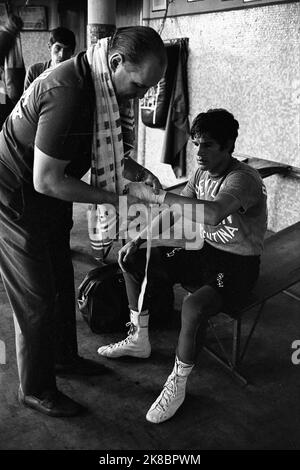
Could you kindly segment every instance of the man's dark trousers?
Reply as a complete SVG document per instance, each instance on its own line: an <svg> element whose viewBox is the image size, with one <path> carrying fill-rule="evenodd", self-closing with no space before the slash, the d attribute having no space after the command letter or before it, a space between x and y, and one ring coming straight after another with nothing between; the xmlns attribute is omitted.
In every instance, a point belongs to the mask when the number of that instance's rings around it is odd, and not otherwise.
<svg viewBox="0 0 300 470"><path fill-rule="evenodd" d="M9 208L0 204L0 267L2 279L13 310L16 336L16 349L20 383L23 391L26 395L39 395L45 391L54 389L56 385L54 368L55 362L59 363L68 362L77 355L74 277L69 241L72 224L72 208L71 204L41 195L31 189L22 191L23 207L21 214L17 214Z"/></svg>

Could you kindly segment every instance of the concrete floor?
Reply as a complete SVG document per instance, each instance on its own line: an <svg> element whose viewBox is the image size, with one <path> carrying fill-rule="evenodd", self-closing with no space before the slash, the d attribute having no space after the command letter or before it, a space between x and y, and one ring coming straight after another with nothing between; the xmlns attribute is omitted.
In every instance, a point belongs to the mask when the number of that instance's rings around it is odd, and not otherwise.
<svg viewBox="0 0 300 470"><path fill-rule="evenodd" d="M7 299L0 282L0 337L6 344L8 362L0 367L0 449L45 449L146 450L285 449L300 449L300 365L293 365L291 361L291 345L294 340L300 340L300 326L299 303L293 298L281 294L268 301L244 362L244 370L252 384L244 387L204 352L189 379L186 402L172 420L160 425L147 423L144 415L161 390L163 384L173 365L174 353L178 332L175 320L172 328L151 331L153 353L147 361L128 358L113 360L99 359L97 349L100 345L120 339L122 334L96 335L91 332L78 313L78 336L80 355L98 360L107 366L107 373L98 378L87 378L57 379L60 389L88 407L89 411L84 416L73 418L51 418L19 406L16 396L18 384L14 345L13 323ZM76 253L74 259L76 286L82 280L86 272L92 267L81 252L89 251L87 238L84 207L76 206L72 245ZM220 327L220 333L228 345L230 340L228 327ZM175 308L179 310L183 291L177 288ZM253 316L253 311L246 316L245 329ZM300 289L297 285L292 291L300 296Z"/></svg>

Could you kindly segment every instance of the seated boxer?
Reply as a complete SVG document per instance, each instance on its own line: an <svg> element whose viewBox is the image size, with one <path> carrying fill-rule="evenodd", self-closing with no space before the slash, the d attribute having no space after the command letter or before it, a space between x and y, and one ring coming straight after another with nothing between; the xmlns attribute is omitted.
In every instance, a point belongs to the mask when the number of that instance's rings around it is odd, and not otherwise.
<svg viewBox="0 0 300 470"><path fill-rule="evenodd" d="M264 237L267 225L266 191L262 180L258 172L246 164L239 161L232 156L238 132L239 124L231 113L223 109L212 109L198 115L194 120L191 129L191 137L196 149L197 168L180 195L165 193L164 204L181 207L185 216L185 207L193 207L192 211L186 211L187 216L196 221L197 209L203 208L203 223L200 230L205 242L200 250L157 248L152 249L148 270L148 292L151 292L151 280L160 272L172 285L177 283L197 285L198 289L184 299L181 314L181 327L176 351L175 364L160 394L148 411L146 419L153 423L160 423L172 417L184 401L187 379L195 364L195 358L204 343L209 318L216 314L252 289L258 277ZM145 272L145 250L139 249L146 239L145 230L134 239L128 242L119 252L119 263L123 270L129 302L131 326L127 338L117 343L99 347L98 353L108 358L118 358L122 356L131 356L141 358L149 358L151 351L148 330L149 315L146 294L142 306L138 309L138 301Z"/></svg>

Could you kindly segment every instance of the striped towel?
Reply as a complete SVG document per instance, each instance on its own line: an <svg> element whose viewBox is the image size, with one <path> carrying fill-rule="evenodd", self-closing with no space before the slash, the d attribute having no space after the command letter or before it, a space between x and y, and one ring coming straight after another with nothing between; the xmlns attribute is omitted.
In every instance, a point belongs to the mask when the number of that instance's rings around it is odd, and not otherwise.
<svg viewBox="0 0 300 470"><path fill-rule="evenodd" d="M88 49L87 56L90 66L95 88L96 106L94 120L91 167L91 185L118 194L123 194L125 184L123 178L124 157L133 156L134 148L134 113L132 100L119 107L114 90L107 59L109 38L104 38ZM90 240L96 258L103 259L105 251L110 248L117 235L117 223L115 211L111 214L105 204L91 204L88 210L88 228Z"/></svg>

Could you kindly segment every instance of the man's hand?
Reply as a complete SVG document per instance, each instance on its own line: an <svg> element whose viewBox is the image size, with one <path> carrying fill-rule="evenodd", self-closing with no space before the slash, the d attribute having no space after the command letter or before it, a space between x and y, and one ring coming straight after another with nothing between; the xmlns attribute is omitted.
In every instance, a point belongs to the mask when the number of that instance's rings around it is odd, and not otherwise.
<svg viewBox="0 0 300 470"><path fill-rule="evenodd" d="M118 262L122 270L122 271L126 271L126 263L129 257L133 255L138 249L138 245L136 241L135 240L131 240L119 250L118 257Z"/></svg>
<svg viewBox="0 0 300 470"><path fill-rule="evenodd" d="M140 181L152 187L155 194L158 194L160 189L163 189L159 180L155 175L145 168L141 179Z"/></svg>
<svg viewBox="0 0 300 470"><path fill-rule="evenodd" d="M142 182L152 187L154 194L158 194L159 190L163 188L160 183L158 178L154 175L146 168L139 164L134 160L130 157L126 157L124 161L124 177L129 180L133 182Z"/></svg>

